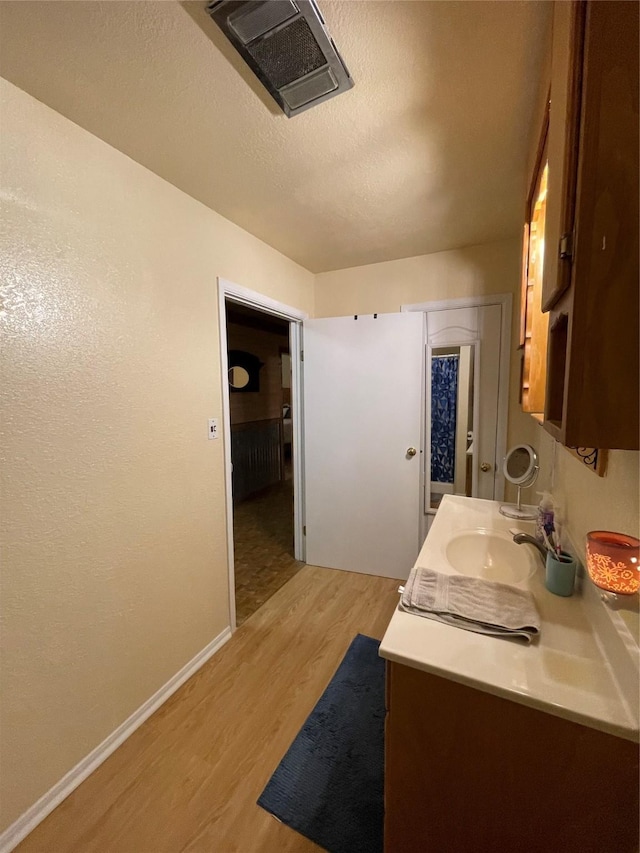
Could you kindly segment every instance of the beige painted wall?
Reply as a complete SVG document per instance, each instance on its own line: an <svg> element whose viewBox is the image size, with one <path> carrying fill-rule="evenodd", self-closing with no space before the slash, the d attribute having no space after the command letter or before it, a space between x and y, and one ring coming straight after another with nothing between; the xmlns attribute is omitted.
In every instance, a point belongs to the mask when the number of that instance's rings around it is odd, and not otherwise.
<svg viewBox="0 0 640 853"><path fill-rule="evenodd" d="M0 257L3 298L3 440L2 703L1 832L229 624L222 441L207 441L207 417L221 415L221 385L217 323L216 275L313 313L313 278L310 273L13 86L2 82L2 197L7 225Z"/></svg>
<svg viewBox="0 0 640 853"><path fill-rule="evenodd" d="M599 478L558 444L554 455L552 438L532 417L521 412L519 401L519 355L517 348L519 330L520 239L321 274L316 277L316 316L340 316L348 314L399 311L401 304L510 291L514 296L508 437L508 444L529 443L539 451L541 463L540 479L535 487L522 493L525 502L538 503L537 491L554 483L553 494L566 520L570 536L584 555L584 538L587 531L596 528L612 529L638 535L640 514L639 503L639 472L640 456L637 452L610 451L608 472L605 478ZM509 486L506 497L513 499L513 489Z"/></svg>
<svg viewBox="0 0 640 853"><path fill-rule="evenodd" d="M627 533L640 538L640 453L632 451L609 451L607 471L604 477L599 477L552 438L542 427L538 427L535 444L540 453L543 473L538 488L550 489L554 497L559 517L565 520L571 537L580 556L584 559L586 532L596 529L606 529Z"/></svg>
<svg viewBox="0 0 640 853"><path fill-rule="evenodd" d="M530 441L535 427L531 418L520 411L519 401L519 382L520 358L516 348L519 334L518 300L519 296L521 242L519 237L510 240L388 262L320 274L316 278L316 316L342 316L359 313L383 313L399 311L402 304L503 293L513 293L514 307L512 322L512 349L509 402L508 445Z"/></svg>
<svg viewBox="0 0 640 853"><path fill-rule="evenodd" d="M3 305L3 493L1 718L0 832L228 625L222 443L206 441L206 419L222 412L215 275L222 276L314 314L314 278L308 272L11 85L2 83L2 199L8 223L0 258ZM517 340L520 239L323 274L315 280L316 316L395 311L404 303L503 292L514 293L513 344ZM638 453L612 452L608 477L600 481L560 448L556 449L556 491L576 540L597 525L634 532L638 530ZM518 406L518 356L513 345L508 443L528 440L540 449L543 463L541 483L550 482L553 442Z"/></svg>

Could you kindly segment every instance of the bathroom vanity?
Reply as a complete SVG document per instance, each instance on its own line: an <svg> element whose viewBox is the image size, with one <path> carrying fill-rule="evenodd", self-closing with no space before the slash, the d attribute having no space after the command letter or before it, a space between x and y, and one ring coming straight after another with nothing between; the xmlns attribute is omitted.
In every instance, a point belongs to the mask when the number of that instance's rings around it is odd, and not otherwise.
<svg viewBox="0 0 640 853"><path fill-rule="evenodd" d="M509 528L532 532L531 523L509 521L498 513L499 503L446 495L416 564L449 574L464 573L509 583L532 592L541 618L541 635L531 643L477 634L396 609L382 641L379 654L387 660L385 763L385 852L445 853L524 850L541 852L636 853L638 846L638 649L620 619L606 609L587 578L572 598L560 598L544 589L544 567L534 548L513 543Z"/></svg>

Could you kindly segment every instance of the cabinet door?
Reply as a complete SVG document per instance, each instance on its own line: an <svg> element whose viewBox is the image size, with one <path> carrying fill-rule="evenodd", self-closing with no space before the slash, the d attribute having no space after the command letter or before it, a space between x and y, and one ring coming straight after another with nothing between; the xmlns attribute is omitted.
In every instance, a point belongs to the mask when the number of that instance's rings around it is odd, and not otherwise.
<svg viewBox="0 0 640 853"><path fill-rule="evenodd" d="M638 755L637 744L395 662L386 664L391 677L385 748L385 851L392 853L507 853L520 850L535 853L634 853L638 850ZM491 638L478 638L479 644Z"/></svg>
<svg viewBox="0 0 640 853"><path fill-rule="evenodd" d="M521 295L521 346L523 350L521 399L523 411L528 412L541 421L545 410L545 400L549 314L541 312L544 249L546 225L547 187L548 170L547 155L548 111L544 122L536 165L527 204L527 220L525 226L525 240L523 250L523 277Z"/></svg>
<svg viewBox="0 0 640 853"><path fill-rule="evenodd" d="M639 4L623 2L592 2L588 4L585 41L580 158L576 204L576 229L572 309L565 417L565 441L570 445L635 450L639 447L640 410L638 390L640 383L638 352L639 328L639 63Z"/></svg>
<svg viewBox="0 0 640 853"><path fill-rule="evenodd" d="M546 246L543 278L542 311L549 311L569 285L571 278L571 249L574 219L580 112L582 58L584 32L585 2L556 2L554 6L548 152L549 169L545 240Z"/></svg>

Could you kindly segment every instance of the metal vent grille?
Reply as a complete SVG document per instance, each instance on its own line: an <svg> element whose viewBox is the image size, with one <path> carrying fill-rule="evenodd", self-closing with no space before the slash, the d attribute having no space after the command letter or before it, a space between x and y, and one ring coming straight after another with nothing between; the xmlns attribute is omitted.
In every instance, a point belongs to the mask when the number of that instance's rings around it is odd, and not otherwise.
<svg viewBox="0 0 640 853"><path fill-rule="evenodd" d="M291 23L269 34L265 38L258 40L247 46L247 50L265 75L277 89L281 88L327 64L325 57L306 21L300 17Z"/></svg>
<svg viewBox="0 0 640 853"><path fill-rule="evenodd" d="M218 0L212 0L207 7L207 11L288 117L352 88L353 82L330 36L314 0Z"/></svg>

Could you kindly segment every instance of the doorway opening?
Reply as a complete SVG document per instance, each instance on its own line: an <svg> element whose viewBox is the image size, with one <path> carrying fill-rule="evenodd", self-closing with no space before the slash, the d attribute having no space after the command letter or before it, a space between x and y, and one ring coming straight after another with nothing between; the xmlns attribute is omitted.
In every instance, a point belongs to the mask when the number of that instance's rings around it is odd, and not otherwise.
<svg viewBox="0 0 640 853"><path fill-rule="evenodd" d="M229 547L229 586L230 622L233 629L243 623L304 566L304 550L301 538L301 505L299 484L301 480L299 386L300 315L295 311L245 289L219 281L221 358L223 374L224 431L227 491L227 523Z"/></svg>
<svg viewBox="0 0 640 853"><path fill-rule="evenodd" d="M422 538L426 536L445 494L457 494L492 500L503 500L505 483L500 465L506 451L512 294L498 294L402 306L402 312L423 312L426 324L424 421L423 425L424 451Z"/></svg>
<svg viewBox="0 0 640 853"><path fill-rule="evenodd" d="M437 509L445 493L472 496L473 461L474 393L474 345L436 347L431 349L431 419L430 442L431 461L430 466L430 509Z"/></svg>
<svg viewBox="0 0 640 853"><path fill-rule="evenodd" d="M226 309L232 475L233 528L236 624L241 625L304 565L294 557L294 487L292 475L292 433L291 364L289 346L289 321L227 300Z"/></svg>

